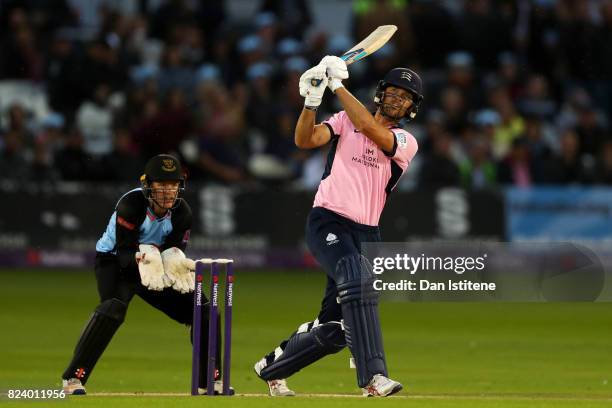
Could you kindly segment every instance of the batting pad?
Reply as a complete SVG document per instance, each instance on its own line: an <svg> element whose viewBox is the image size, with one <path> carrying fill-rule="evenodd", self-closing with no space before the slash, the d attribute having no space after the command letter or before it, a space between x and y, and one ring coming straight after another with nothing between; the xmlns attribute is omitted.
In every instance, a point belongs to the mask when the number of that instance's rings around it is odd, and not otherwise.
<svg viewBox="0 0 612 408"><path fill-rule="evenodd" d="M340 322L328 322L319 325L313 326L309 331L303 332L299 330L292 335L287 341L282 353L272 362L260 371L260 377L265 380L283 379L288 377L325 356L331 354L336 353L343 349L346 345L344 333Z"/></svg>
<svg viewBox="0 0 612 408"><path fill-rule="evenodd" d="M380 324L378 313L378 292L372 287L373 278L369 262L359 254L352 254L339 260L336 269L336 279L340 304L341 304L346 340L356 362L358 385L364 388L375 374L387 375L387 371Z"/></svg>

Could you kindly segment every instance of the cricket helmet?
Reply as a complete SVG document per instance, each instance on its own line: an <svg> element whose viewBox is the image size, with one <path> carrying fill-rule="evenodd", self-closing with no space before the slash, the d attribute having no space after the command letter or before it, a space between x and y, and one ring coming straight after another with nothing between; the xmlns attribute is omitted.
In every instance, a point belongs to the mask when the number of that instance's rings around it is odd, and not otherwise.
<svg viewBox="0 0 612 408"><path fill-rule="evenodd" d="M179 195L184 191L185 183L185 176L179 160L172 155L164 154L160 154L149 159L145 166L144 173L140 178L143 192L146 198L155 201L153 194L153 190L151 187L151 182L164 181L179 181L179 188L175 202L175 207L178 202Z"/></svg>
<svg viewBox="0 0 612 408"><path fill-rule="evenodd" d="M418 74L412 70L407 68L394 68L386 74L383 80L380 80L376 88L374 100L377 107L381 107L383 103L385 89L389 86L394 86L408 91L413 96L413 103L410 109L406 111L405 116L410 120L415 118L420 104L423 98L422 80Z"/></svg>
<svg viewBox="0 0 612 408"><path fill-rule="evenodd" d="M155 181L184 181L184 174L180 162L174 156L166 154L160 154L151 158L145 165L144 173L141 177L141 182L145 182L149 183Z"/></svg>

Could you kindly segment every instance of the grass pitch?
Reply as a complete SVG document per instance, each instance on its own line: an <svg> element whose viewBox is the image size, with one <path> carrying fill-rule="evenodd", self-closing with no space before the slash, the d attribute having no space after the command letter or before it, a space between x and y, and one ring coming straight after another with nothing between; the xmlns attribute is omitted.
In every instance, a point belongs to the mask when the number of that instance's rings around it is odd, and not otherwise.
<svg viewBox="0 0 612 408"><path fill-rule="evenodd" d="M237 270L234 303L232 384L241 396L217 398L214 406L249 407L346 407L364 404L393 407L612 407L612 303L570 303L529 304L501 303L385 303L381 305L381 316L390 375L404 384L406 390L388 399L361 399L355 381L355 373L348 365L349 354L347 350L324 359L293 376L288 383L302 397L274 399L265 396L266 387L252 372L253 363L304 322L315 318L326 281L321 271L243 271ZM0 390L4 393L9 389L57 389L80 332L98 300L93 272L44 270L0 270ZM53 406L60 404L88 407L116 406L189 407L211 402L205 397L188 397L190 377L190 346L187 328L174 322L136 297L131 304L126 320L100 361L88 384L88 396L59 401L44 400L12 401L0 395L0 406Z"/></svg>

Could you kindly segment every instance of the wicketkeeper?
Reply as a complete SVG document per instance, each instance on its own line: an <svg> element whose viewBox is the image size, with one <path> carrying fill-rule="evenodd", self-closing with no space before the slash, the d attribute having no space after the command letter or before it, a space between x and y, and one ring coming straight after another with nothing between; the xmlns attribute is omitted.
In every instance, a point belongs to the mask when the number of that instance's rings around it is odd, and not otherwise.
<svg viewBox="0 0 612 408"><path fill-rule="evenodd" d="M306 240L309 248L327 274L327 287L317 319L303 324L286 340L255 364L255 372L268 383L271 396L284 396L295 395L287 386L286 378L323 357L349 347L356 365L358 384L365 396L386 396L401 391L402 385L388 377L387 368L377 307L377 294L372 285L373 277L369 263L362 255L362 242L380 242L379 219L387 198L417 152L417 142L412 135L399 127L400 119L414 119L423 96L421 79L414 71L404 68L394 68L378 84L374 100L378 108L373 116L343 85L342 80L349 77L345 62L337 57L327 56L316 66L306 71L299 80L300 93L306 101L296 126L295 141L298 148L309 149L331 143L326 166L306 226ZM327 86L345 109L320 124L315 124L316 112Z"/></svg>
<svg viewBox="0 0 612 408"><path fill-rule="evenodd" d="M141 187L129 191L120 198L102 236L96 244L95 273L100 301L86 325L76 346L72 360L62 376L65 394L82 395L87 392L84 387L98 360L124 320L131 299L136 295L177 322L191 326L193 317L194 261L185 256L184 251L188 243L193 214L188 204L181 196L185 186L185 178L179 161L173 156L163 154L151 158L146 165L144 174L141 178ZM203 390L206 386L206 353L202 353L200 384ZM208 312L205 308L203 315L203 332L208 333ZM215 378L215 391L221 390L219 366ZM208 337L202 336L201 349L207 351Z"/></svg>

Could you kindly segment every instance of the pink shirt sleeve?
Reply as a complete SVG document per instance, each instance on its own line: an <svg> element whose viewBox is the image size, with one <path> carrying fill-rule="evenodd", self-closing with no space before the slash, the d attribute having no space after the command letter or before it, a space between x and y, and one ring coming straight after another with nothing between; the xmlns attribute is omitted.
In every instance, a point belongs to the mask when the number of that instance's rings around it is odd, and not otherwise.
<svg viewBox="0 0 612 408"><path fill-rule="evenodd" d="M346 111L340 111L332 116L328 119L322 123L329 125L333 131L333 134L337 135L341 135L343 130L343 124L346 118Z"/></svg>
<svg viewBox="0 0 612 408"><path fill-rule="evenodd" d="M414 136L402 129L391 129L395 137L394 151L389 154L385 153L401 167L404 172L417 152L418 148L418 144Z"/></svg>

